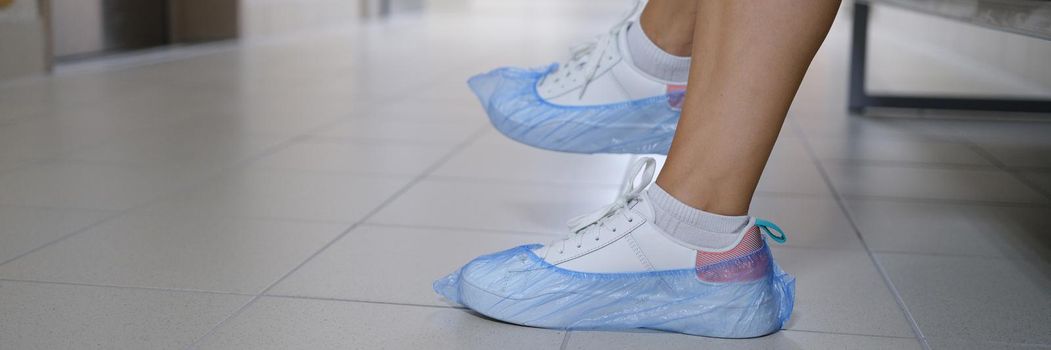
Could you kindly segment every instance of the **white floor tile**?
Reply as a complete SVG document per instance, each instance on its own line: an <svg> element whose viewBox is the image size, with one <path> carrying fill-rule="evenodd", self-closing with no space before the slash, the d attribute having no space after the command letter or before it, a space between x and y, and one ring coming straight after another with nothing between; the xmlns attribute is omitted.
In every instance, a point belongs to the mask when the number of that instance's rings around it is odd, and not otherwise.
<svg viewBox="0 0 1051 350"><path fill-rule="evenodd" d="M1051 141L1046 137L1051 131L1051 124L1044 122L1030 122L988 119L982 120L954 123L952 128L953 132L967 139L980 144L985 142L1002 143L1026 143L1034 145L1050 145Z"/></svg>
<svg viewBox="0 0 1051 350"><path fill-rule="evenodd" d="M928 338L928 343L933 350L940 350L944 349L949 350L1023 350L1046 349L1051 348L1051 345L1045 345L1018 343L997 342L968 339L956 339L934 338Z"/></svg>
<svg viewBox="0 0 1051 350"><path fill-rule="evenodd" d="M830 191L822 179L821 175L816 166L808 158L794 157L776 157L772 155L768 162L760 179L757 189L759 191L786 193L820 195L831 195Z"/></svg>
<svg viewBox="0 0 1051 350"><path fill-rule="evenodd" d="M396 121L435 123L441 122L460 123L471 123L488 122L488 118L478 102L471 99L463 100L425 99L411 97L397 102L387 102L377 106L366 109L359 114L355 114L354 117L369 118L375 118ZM468 89L465 82L462 89L466 93Z"/></svg>
<svg viewBox="0 0 1051 350"><path fill-rule="evenodd" d="M379 348L402 349L558 349L564 336L563 332L510 325L492 321L458 309L331 301L265 297L219 329L201 344L201 349L257 349L261 348L314 349L374 349Z"/></svg>
<svg viewBox="0 0 1051 350"><path fill-rule="evenodd" d="M559 237L464 230L423 229L394 227L364 226L356 229L272 289L269 294L417 304L444 306L450 304L439 299L431 287L434 281L454 271L475 257L528 243L546 243Z"/></svg>
<svg viewBox="0 0 1051 350"><path fill-rule="evenodd" d="M965 144L945 141L893 140L870 138L855 139L837 138L816 138L808 141L820 159L838 161L898 162L930 164L979 165L992 166L985 158Z"/></svg>
<svg viewBox="0 0 1051 350"><path fill-rule="evenodd" d="M1047 259L1051 251L1051 242L1047 242L1043 221L1051 212L1051 208L1036 208L935 203L913 203L893 201L851 199L846 202L869 248L875 251L947 255L963 255L1020 259Z"/></svg>
<svg viewBox="0 0 1051 350"><path fill-rule="evenodd" d="M1030 167L1051 168L1051 143L1047 144L1042 144L1022 142L990 142L980 143L979 147L983 149L994 157L1000 162L1010 167Z"/></svg>
<svg viewBox="0 0 1051 350"><path fill-rule="evenodd" d="M43 116L44 117L23 118L0 128L0 158L29 159L51 159L87 147L99 145L109 140L127 135L129 131L144 128L146 123L102 123L70 118ZM130 124L145 124L143 125L128 125Z"/></svg>
<svg viewBox="0 0 1051 350"><path fill-rule="evenodd" d="M756 349L878 349L922 349L915 338L903 338L848 335L793 331L789 330L758 338L742 339L730 339L710 338L677 334L650 332L572 332L566 349L635 349L648 348L659 345L660 349L733 349L737 350Z"/></svg>
<svg viewBox="0 0 1051 350"><path fill-rule="evenodd" d="M83 229L102 220L114 213L102 211L4 206L0 206L0 259L1 263L63 237Z"/></svg>
<svg viewBox="0 0 1051 350"><path fill-rule="evenodd" d="M94 209L107 210L124 210L149 202L198 180L199 174L187 174L176 168L166 167L143 167L110 165L70 162L50 162L24 166L0 177L0 204Z"/></svg>
<svg viewBox="0 0 1051 350"><path fill-rule="evenodd" d="M445 144L452 145L464 141L486 123L480 120L472 121L424 121L389 119L380 116L375 117L359 117L347 118L313 133L312 137L321 139L350 142L371 141L395 141L404 143Z"/></svg>
<svg viewBox="0 0 1051 350"><path fill-rule="evenodd" d="M168 349L183 349L249 300L248 296L135 289L0 281L0 324L0 348L9 349L129 349L133 348Z"/></svg>
<svg viewBox="0 0 1051 350"><path fill-rule="evenodd" d="M794 310L785 328L793 330L900 337L910 337L914 336L905 316L865 251L810 249L779 247L774 246L775 259L785 271L796 277L796 301Z"/></svg>
<svg viewBox="0 0 1051 350"><path fill-rule="evenodd" d="M513 181L543 183L574 183L620 185L629 164L629 155L588 155L553 152L538 149L512 141L495 131L491 131L485 136L455 155L433 173L437 176L483 179L494 181Z"/></svg>
<svg viewBox="0 0 1051 350"><path fill-rule="evenodd" d="M842 193L849 196L853 195L908 198L1032 203L1045 203L1049 200L1003 171L991 169L947 169L858 165L824 164L833 185Z"/></svg>
<svg viewBox="0 0 1051 350"><path fill-rule="evenodd" d="M23 160L19 160L8 158L0 158L0 177L7 173L25 165L30 162Z"/></svg>
<svg viewBox="0 0 1051 350"><path fill-rule="evenodd" d="M88 162L137 165L162 165L177 166L182 168L219 169L233 165L237 161L245 160L285 141L289 137L268 135L250 135L194 129L184 130L167 128L153 132L138 134L74 152L61 158Z"/></svg>
<svg viewBox="0 0 1051 350"><path fill-rule="evenodd" d="M863 249L851 224L835 200L830 197L818 196L772 195L761 193L753 198L749 215L769 220L780 226L787 234L787 246L838 249Z"/></svg>
<svg viewBox="0 0 1051 350"><path fill-rule="evenodd" d="M0 266L0 278L162 288L258 293L289 271L338 235L346 226L333 224L254 220L186 220L181 218L154 216L125 216L105 223L4 265Z"/></svg>
<svg viewBox="0 0 1051 350"><path fill-rule="evenodd" d="M367 221L375 223L455 228L466 228L561 234L569 232L566 223L570 218L597 210L613 200L617 192L616 187L561 186L497 183L478 181L425 180L418 183Z"/></svg>
<svg viewBox="0 0 1051 350"><path fill-rule="evenodd" d="M804 135L813 139L829 138L833 139L868 140L935 141L950 141L957 135L952 129L946 128L945 121L935 121L919 119L901 118L878 118L844 114L845 106L841 106L835 110L828 110L828 96L825 99L815 104L822 109L815 111L805 110L805 105L794 104L789 115L799 116L797 120L799 131Z"/></svg>
<svg viewBox="0 0 1051 350"><path fill-rule="evenodd" d="M253 163L253 167L272 169L299 170L361 174L398 175L413 176L421 174L452 150L452 146L408 144L398 142L366 143L357 143L351 144L341 143L308 141L296 143L264 157Z"/></svg>
<svg viewBox="0 0 1051 350"><path fill-rule="evenodd" d="M356 176L334 173L249 169L235 172L193 190L163 200L140 211L155 215L239 217L312 220L351 223L358 221L409 182L410 178L397 176Z"/></svg>
<svg viewBox="0 0 1051 350"><path fill-rule="evenodd" d="M1033 171L1029 172L1023 172L1022 175L1046 193L1051 193L1051 171L1044 171L1040 172Z"/></svg>
<svg viewBox="0 0 1051 350"><path fill-rule="evenodd" d="M950 338L1047 345L1051 344L1051 325L1046 320L1051 311L1051 281L1048 277L1051 265L1014 260L926 256L921 255L881 253L877 256L909 308L918 325L925 335L935 338Z"/></svg>

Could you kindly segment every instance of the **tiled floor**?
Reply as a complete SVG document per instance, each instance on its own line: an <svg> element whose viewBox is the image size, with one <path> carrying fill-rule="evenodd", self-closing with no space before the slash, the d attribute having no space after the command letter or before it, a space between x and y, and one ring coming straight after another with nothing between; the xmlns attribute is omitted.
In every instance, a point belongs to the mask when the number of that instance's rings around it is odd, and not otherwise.
<svg viewBox="0 0 1051 350"><path fill-rule="evenodd" d="M204 54L183 54L181 59L76 69L51 77L2 83L0 95L0 349L170 348L611 349L668 348L1018 349L1051 348L1051 242L1046 221L1051 212L1051 123L849 116L843 111L849 17L841 15L802 87L754 201L752 213L780 223L790 234L789 244L774 248L781 265L798 278L797 309L783 332L757 339L724 340L651 332L566 332L521 327L495 322L442 302L431 291L429 283L476 255L521 243L546 241L562 233L566 219L606 204L615 191L629 156L556 154L515 144L493 131L463 83L467 75L500 65L535 65L564 57L566 46L602 31L624 9L621 5L558 1L483 2L329 30L212 47Z"/></svg>

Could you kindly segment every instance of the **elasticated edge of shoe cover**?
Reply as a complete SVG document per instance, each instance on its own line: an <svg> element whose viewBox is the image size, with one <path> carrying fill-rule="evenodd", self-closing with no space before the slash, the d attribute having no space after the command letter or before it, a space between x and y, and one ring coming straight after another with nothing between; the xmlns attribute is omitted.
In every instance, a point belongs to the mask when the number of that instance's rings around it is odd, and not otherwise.
<svg viewBox="0 0 1051 350"><path fill-rule="evenodd" d="M542 99L536 91L537 82L547 74L555 70L559 65L553 64L545 68L529 69L505 67L472 77L467 83L479 99L494 126L502 133L516 141L539 148L564 152L589 153L667 154L679 115L679 111L670 107L669 101L683 98L684 91L619 103L590 106L574 106L556 105Z"/></svg>
<svg viewBox="0 0 1051 350"><path fill-rule="evenodd" d="M476 258L457 271L433 283L435 291L449 300L492 318L521 325L559 329L584 329L607 330L652 329L715 337L736 338L754 337L776 332L788 319L794 303L794 278L781 270L773 260L766 246L749 255L720 264L705 271L693 269L624 273L584 273L562 269L545 261L533 252L540 245L526 245ZM708 283L698 278L699 274L731 272L740 268L754 268L758 265L770 272L766 276L745 282Z"/></svg>

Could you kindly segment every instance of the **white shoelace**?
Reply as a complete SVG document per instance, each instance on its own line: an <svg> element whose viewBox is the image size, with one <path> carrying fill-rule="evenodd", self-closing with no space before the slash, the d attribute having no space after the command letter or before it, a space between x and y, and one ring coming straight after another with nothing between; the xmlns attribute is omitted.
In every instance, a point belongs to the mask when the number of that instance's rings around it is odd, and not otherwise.
<svg viewBox="0 0 1051 350"><path fill-rule="evenodd" d="M580 248L588 231L587 229L594 226L599 229L592 232L600 233L605 224L606 219L615 215L624 215L628 222L634 220L624 212L628 205L638 199L644 189L652 182L656 166L656 161L648 156L635 161L625 174L619 194L612 203L594 212L572 218L568 223L571 232L566 238L552 243L552 247L557 244L559 253L563 253L568 242L576 238L576 246ZM599 240L600 236L595 235L595 240ZM641 173L640 181L635 181ZM612 232L616 232L617 228L613 227Z"/></svg>
<svg viewBox="0 0 1051 350"><path fill-rule="evenodd" d="M601 61L609 49L616 43L623 28L631 23L630 21L642 2L637 0L633 7L624 18L615 25L605 34L598 36L590 42L570 47L571 58L557 69L541 78L540 85L550 76L561 74L561 76L555 77L553 81L557 82L561 79L568 79L576 72L586 72L584 83L579 94L578 98L582 98L588 87L595 77L602 66Z"/></svg>

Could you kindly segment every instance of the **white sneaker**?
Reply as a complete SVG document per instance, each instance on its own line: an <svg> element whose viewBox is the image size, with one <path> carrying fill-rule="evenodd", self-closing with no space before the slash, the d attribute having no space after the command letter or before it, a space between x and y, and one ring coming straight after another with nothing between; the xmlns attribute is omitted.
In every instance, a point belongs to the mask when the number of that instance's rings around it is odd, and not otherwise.
<svg viewBox="0 0 1051 350"><path fill-rule="evenodd" d="M495 128L511 139L537 148L576 153L606 153L667 154L677 124L685 94L686 82L665 81L645 73L636 67L627 51L626 34L629 26L638 24L636 11L626 19L592 43L576 49L568 62L537 69L505 67L472 77L467 83L478 98Z"/></svg>
<svg viewBox="0 0 1051 350"><path fill-rule="evenodd" d="M638 69L632 62L626 48L626 33L629 26L638 24L638 14L633 14L612 29L589 44L573 49L573 55L568 61L540 79L535 88L541 99L553 104L568 106L587 106L604 105L661 96L669 96L669 106L675 109L681 108L682 99L675 93L685 91L686 82L667 81L652 76Z"/></svg>
<svg viewBox="0 0 1051 350"><path fill-rule="evenodd" d="M756 264L754 270L737 270L734 274L712 273L709 267L758 252L764 248L765 243L755 218L750 218L749 222L737 235L736 239L721 249L709 249L693 247L672 237L655 224L653 219L655 214L647 194L643 190L649 183L653 171L652 158L644 158L636 166L636 172L643 170L643 186L633 187L630 179L625 179L626 189L614 203L598 212L573 219L572 236L546 245L535 250L536 255L553 265L566 270L591 273L616 273L692 269L697 269L699 279L709 282L741 281L760 278L770 273L768 264Z"/></svg>
<svg viewBox="0 0 1051 350"><path fill-rule="evenodd" d="M653 223L654 214L647 194L641 191L653 176L654 160L647 158L636 164L634 175L643 170L643 187L628 180L616 202L600 211L574 220L573 233L565 239L546 245L525 245L475 258L457 271L436 281L433 286L436 292L448 299L494 319L529 326L562 329L597 329L614 330L644 328L726 338L744 338L760 336L779 330L791 313L794 301L794 279L777 267L760 231L764 232L780 243L785 235L774 235L770 230L781 231L771 223L753 218L732 244L717 250L697 249L676 241Z"/></svg>

